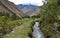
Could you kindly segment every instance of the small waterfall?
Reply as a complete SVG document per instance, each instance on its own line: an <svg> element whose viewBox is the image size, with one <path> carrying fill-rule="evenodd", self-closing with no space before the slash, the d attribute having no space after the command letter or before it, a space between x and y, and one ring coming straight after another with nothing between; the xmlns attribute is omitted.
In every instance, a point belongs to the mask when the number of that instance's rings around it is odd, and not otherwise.
<svg viewBox="0 0 60 38"><path fill-rule="evenodd" d="M35 22L33 29L33 34L32 32L33 38L45 38L39 27L39 22Z"/></svg>

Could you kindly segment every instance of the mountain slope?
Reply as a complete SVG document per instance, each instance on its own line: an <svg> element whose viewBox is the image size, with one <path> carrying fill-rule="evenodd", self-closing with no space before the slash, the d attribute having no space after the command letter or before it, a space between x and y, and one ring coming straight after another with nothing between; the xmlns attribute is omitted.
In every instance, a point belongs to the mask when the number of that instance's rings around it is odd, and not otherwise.
<svg viewBox="0 0 60 38"><path fill-rule="evenodd" d="M9 13L10 17L11 16L14 14L20 18L24 17L24 14L17 8L15 4L7 0L0 0L0 13L4 12Z"/></svg>
<svg viewBox="0 0 60 38"><path fill-rule="evenodd" d="M21 4L16 6L19 7L21 11L27 15L27 16L31 16L38 15L40 11L39 6L31 5L32 4L27 5Z"/></svg>

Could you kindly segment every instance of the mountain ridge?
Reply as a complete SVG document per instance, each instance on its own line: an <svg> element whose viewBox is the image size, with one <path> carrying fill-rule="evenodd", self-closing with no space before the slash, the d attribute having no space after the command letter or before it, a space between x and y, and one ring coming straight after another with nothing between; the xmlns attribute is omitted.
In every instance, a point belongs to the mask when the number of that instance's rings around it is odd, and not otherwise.
<svg viewBox="0 0 60 38"><path fill-rule="evenodd" d="M24 13L22 13L22 11L18 9L16 5L13 3L7 0L0 0L0 9L1 7L0 12L5 12L9 13L9 14L12 18L13 13L14 14L20 18L24 17Z"/></svg>
<svg viewBox="0 0 60 38"><path fill-rule="evenodd" d="M26 4L20 4L16 6L19 8L20 8L20 10L28 16L31 16L38 15L40 11L39 6L34 5L30 4L28 4L24 5Z"/></svg>

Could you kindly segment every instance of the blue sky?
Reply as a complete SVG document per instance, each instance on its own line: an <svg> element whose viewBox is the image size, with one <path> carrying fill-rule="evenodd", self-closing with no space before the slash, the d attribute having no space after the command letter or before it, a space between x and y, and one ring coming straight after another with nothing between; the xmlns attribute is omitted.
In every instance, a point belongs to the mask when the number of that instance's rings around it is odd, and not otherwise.
<svg viewBox="0 0 60 38"><path fill-rule="evenodd" d="M10 1L16 4L16 5L21 4L31 4L39 6L43 5L43 2L41 2L45 0L8 0Z"/></svg>

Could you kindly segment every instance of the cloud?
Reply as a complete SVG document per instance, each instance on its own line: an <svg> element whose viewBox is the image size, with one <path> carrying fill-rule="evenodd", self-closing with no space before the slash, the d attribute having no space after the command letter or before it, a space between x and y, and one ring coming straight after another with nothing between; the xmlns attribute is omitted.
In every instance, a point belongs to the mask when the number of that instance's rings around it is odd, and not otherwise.
<svg viewBox="0 0 60 38"><path fill-rule="evenodd" d="M29 3L40 6L43 5L42 0L8 0L15 3L16 5L21 4L25 4Z"/></svg>

